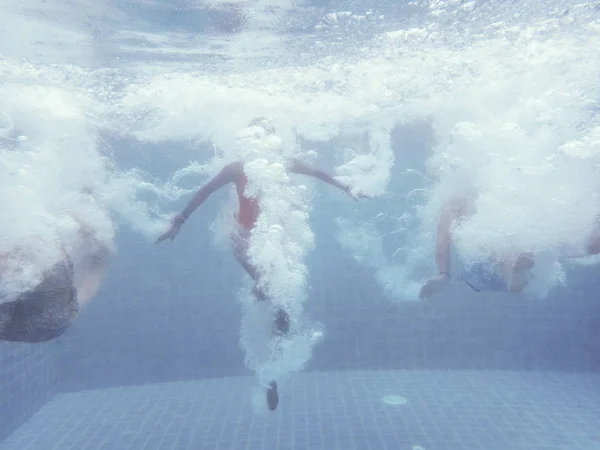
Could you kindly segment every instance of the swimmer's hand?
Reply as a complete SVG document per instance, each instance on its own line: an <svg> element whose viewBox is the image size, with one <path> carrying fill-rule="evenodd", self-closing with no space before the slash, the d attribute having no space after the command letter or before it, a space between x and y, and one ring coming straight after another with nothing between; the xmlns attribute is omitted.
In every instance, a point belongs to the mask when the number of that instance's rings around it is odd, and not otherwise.
<svg viewBox="0 0 600 450"><path fill-rule="evenodd" d="M430 278L424 283L421 289L418 297L422 300L442 290L448 283L450 279L449 275L445 273L442 273L438 275Z"/></svg>
<svg viewBox="0 0 600 450"><path fill-rule="evenodd" d="M372 196L365 194L361 191L357 191L353 192L353 190L351 186L345 186L344 191L349 197L356 201L357 201L362 198L372 199Z"/></svg>
<svg viewBox="0 0 600 450"><path fill-rule="evenodd" d="M163 234L156 240L155 245L158 244L167 239L173 241L176 236L179 232L183 223L185 222L185 218L181 215L177 215L172 221L171 226L169 230Z"/></svg>

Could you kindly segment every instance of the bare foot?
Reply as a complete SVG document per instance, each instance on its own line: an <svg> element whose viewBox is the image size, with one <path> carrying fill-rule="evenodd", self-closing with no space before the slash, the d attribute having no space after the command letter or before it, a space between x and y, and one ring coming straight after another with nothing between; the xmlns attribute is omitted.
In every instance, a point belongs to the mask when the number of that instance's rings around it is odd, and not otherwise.
<svg viewBox="0 0 600 450"><path fill-rule="evenodd" d="M428 279L422 287L419 294L419 299L424 299L440 291L447 285L449 281L449 277L447 274L443 273Z"/></svg>
<svg viewBox="0 0 600 450"><path fill-rule="evenodd" d="M271 381L267 390L266 395L267 400L267 404L270 410L273 411L277 408L279 400L277 384L275 381Z"/></svg>
<svg viewBox="0 0 600 450"><path fill-rule="evenodd" d="M534 265L534 257L532 253L522 253L517 259L514 265L514 269L515 271L520 270L524 270L531 269Z"/></svg>

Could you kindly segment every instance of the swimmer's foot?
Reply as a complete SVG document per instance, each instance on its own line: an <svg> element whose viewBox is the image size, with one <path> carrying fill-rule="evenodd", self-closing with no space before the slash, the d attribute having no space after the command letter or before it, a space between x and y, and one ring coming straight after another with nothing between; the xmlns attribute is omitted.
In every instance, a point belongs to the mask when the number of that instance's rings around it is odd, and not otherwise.
<svg viewBox="0 0 600 450"><path fill-rule="evenodd" d="M519 256L514 265L514 270L517 271L531 269L534 265L534 258L532 253L524 253Z"/></svg>
<svg viewBox="0 0 600 450"><path fill-rule="evenodd" d="M266 392L267 404L270 410L272 411L276 410L279 402L279 398L278 393L277 384L275 381L271 381L268 388Z"/></svg>

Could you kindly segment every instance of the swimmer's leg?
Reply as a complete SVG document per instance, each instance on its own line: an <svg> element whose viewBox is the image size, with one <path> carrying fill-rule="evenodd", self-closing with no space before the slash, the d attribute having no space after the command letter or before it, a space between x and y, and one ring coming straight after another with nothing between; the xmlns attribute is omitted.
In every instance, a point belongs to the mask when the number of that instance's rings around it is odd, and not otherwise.
<svg viewBox="0 0 600 450"><path fill-rule="evenodd" d="M247 253L249 244L248 239L238 235L233 237L234 250L234 254L238 262L253 280L255 284L253 289L253 293L258 301L263 301L268 299L266 293L259 287L261 284L260 274L255 266L251 264ZM290 325L290 319L288 313L284 310L280 308L276 311L273 324L272 333L275 336L285 336L289 333ZM277 408L279 401L277 382L273 380L269 382L266 393L267 405L272 412Z"/></svg>
<svg viewBox="0 0 600 450"><path fill-rule="evenodd" d="M234 254L238 262L253 280L255 284L252 291L258 301L264 301L268 299L268 296L260 286L263 285L259 271L249 260L248 253L248 239L240 236L234 236L233 240L234 248ZM279 336L284 336L289 333L290 323L289 316L286 311L280 308L276 312L272 330L274 335Z"/></svg>
<svg viewBox="0 0 600 450"><path fill-rule="evenodd" d="M267 296L263 289L259 287L260 280L260 275L257 268L250 263L248 255L249 237L241 236L236 234L232 236L233 248L234 255L239 263L253 280L255 284L252 291L257 300L262 301L266 300Z"/></svg>
<svg viewBox="0 0 600 450"><path fill-rule="evenodd" d="M287 335L289 333L290 325L290 319L288 313L281 308L276 311L273 327L273 335L282 337ZM279 400L277 384L273 379L268 385L267 394L267 403L270 410L273 411L277 408Z"/></svg>
<svg viewBox="0 0 600 450"><path fill-rule="evenodd" d="M266 392L267 404L270 411L275 411L278 405L279 401L277 382L273 380L274 381L270 381Z"/></svg>
<svg viewBox="0 0 600 450"><path fill-rule="evenodd" d="M535 261L532 253L522 253L517 258L513 264L508 282L508 288L510 292L519 293L523 291L529 280L530 270L534 265Z"/></svg>

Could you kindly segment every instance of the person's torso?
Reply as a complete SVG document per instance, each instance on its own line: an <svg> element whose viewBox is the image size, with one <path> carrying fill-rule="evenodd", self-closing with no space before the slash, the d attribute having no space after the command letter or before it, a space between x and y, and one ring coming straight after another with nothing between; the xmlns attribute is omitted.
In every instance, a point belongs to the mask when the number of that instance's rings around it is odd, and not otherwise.
<svg viewBox="0 0 600 450"><path fill-rule="evenodd" d="M237 215L238 222L245 230L249 230L253 228L257 220L260 213L259 199L246 196L246 188L248 183L248 179L242 167L242 171L236 182L236 187L239 203L239 211Z"/></svg>

